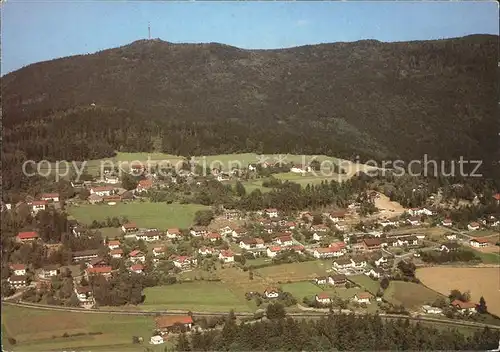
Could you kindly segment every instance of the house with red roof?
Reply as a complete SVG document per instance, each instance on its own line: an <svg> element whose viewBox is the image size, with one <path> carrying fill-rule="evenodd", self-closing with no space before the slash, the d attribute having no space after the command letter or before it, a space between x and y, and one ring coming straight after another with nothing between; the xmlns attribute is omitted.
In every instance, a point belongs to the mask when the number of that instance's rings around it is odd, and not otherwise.
<svg viewBox="0 0 500 352"><path fill-rule="evenodd" d="M466 313L475 313L476 311L476 304L472 302L466 302L459 300L455 300L451 302L451 306L455 307L459 312L463 314Z"/></svg>
<svg viewBox="0 0 500 352"><path fill-rule="evenodd" d="M481 248L489 246L489 241L485 238L474 238L470 240L470 246L478 248Z"/></svg>
<svg viewBox="0 0 500 352"><path fill-rule="evenodd" d="M272 247L267 247L267 248L266 252L268 257L272 258L276 256L282 249L282 247L278 246L270 246Z"/></svg>
<svg viewBox="0 0 500 352"><path fill-rule="evenodd" d="M259 238L245 238L247 239L242 239L239 244L239 247L247 250L254 249L261 249L265 247L265 243L263 239Z"/></svg>
<svg viewBox="0 0 500 352"><path fill-rule="evenodd" d="M122 258L124 253L122 249L118 248L110 251L110 256L113 258Z"/></svg>
<svg viewBox="0 0 500 352"><path fill-rule="evenodd" d="M139 250L138 251L137 249L130 252L129 255L130 260L135 263L140 262L145 262L145 254Z"/></svg>
<svg viewBox="0 0 500 352"><path fill-rule="evenodd" d="M379 239L375 238L365 238L367 239L363 239L363 244L364 250L371 251L375 250L379 250L381 247L382 242Z"/></svg>
<svg viewBox="0 0 500 352"><path fill-rule="evenodd" d="M233 263L234 261L234 253L229 250L224 250L219 253L219 260L223 261L225 263Z"/></svg>
<svg viewBox="0 0 500 352"><path fill-rule="evenodd" d="M138 231L138 227L136 224L136 223L131 222L129 223L123 224L121 228L122 230L125 234L130 233L136 232Z"/></svg>
<svg viewBox="0 0 500 352"><path fill-rule="evenodd" d="M59 194L60 193L45 193L40 196L41 200L48 201L59 202L60 197Z"/></svg>
<svg viewBox="0 0 500 352"><path fill-rule="evenodd" d="M15 276L21 276L26 275L26 265L24 264L10 264L10 268L14 273Z"/></svg>
<svg viewBox="0 0 500 352"><path fill-rule="evenodd" d="M135 193L140 193L148 190L152 188L153 186L153 180L151 179L144 179L139 181L137 186L135 190Z"/></svg>
<svg viewBox="0 0 500 352"><path fill-rule="evenodd" d="M278 298L279 296L279 291L278 289L273 287L268 287L270 288L266 288L266 289L264 292L264 296L269 299Z"/></svg>
<svg viewBox="0 0 500 352"><path fill-rule="evenodd" d="M172 239L176 239L182 237L181 234L181 232L179 228L171 228L167 230L167 238Z"/></svg>
<svg viewBox="0 0 500 352"><path fill-rule="evenodd" d="M92 276L101 275L107 278L111 277L112 271L112 267L110 266L100 266L96 267L88 267L85 271L85 275L87 279Z"/></svg>
<svg viewBox="0 0 500 352"><path fill-rule="evenodd" d="M119 248L121 244L119 240L112 240L108 241L108 245L107 243L109 249L111 250Z"/></svg>
<svg viewBox="0 0 500 352"><path fill-rule="evenodd" d="M480 229L480 224L477 222L472 222L468 224L468 230L471 231L475 231Z"/></svg>
<svg viewBox="0 0 500 352"><path fill-rule="evenodd" d="M331 299L329 295L327 293L323 292L320 293L315 296L316 303L317 302L321 304L329 304L331 303Z"/></svg>
<svg viewBox="0 0 500 352"><path fill-rule="evenodd" d="M292 246L294 242L293 243L293 239L291 235L283 235L274 239L277 244L283 246Z"/></svg>
<svg viewBox="0 0 500 352"><path fill-rule="evenodd" d="M130 271L138 274L142 274L144 271L144 265L140 264L133 264L135 265L131 265L129 269Z"/></svg>
<svg viewBox="0 0 500 352"><path fill-rule="evenodd" d="M166 316L155 317L156 330L158 330L161 334L165 334L171 332L177 332L191 329L194 323L192 317L188 315L182 316L181 315L175 316L170 315Z"/></svg>
<svg viewBox="0 0 500 352"><path fill-rule="evenodd" d="M48 206L48 202L45 200L37 200L30 203L32 211L32 212L36 214L38 212L42 210L46 210Z"/></svg>
<svg viewBox="0 0 500 352"><path fill-rule="evenodd" d="M217 253L216 249L215 249L211 247L202 247L198 249L198 253L202 255L202 256L213 255Z"/></svg>
<svg viewBox="0 0 500 352"><path fill-rule="evenodd" d="M342 220L344 220L346 215L346 211L344 210L337 210L339 211L334 211L329 214L329 218L332 222L337 223Z"/></svg>
<svg viewBox="0 0 500 352"><path fill-rule="evenodd" d="M334 246L336 247L319 248L315 248L313 252L313 256L316 258L320 259L336 257L340 257L344 255L345 253L345 249L343 248L338 247Z"/></svg>
<svg viewBox="0 0 500 352"><path fill-rule="evenodd" d="M214 232L210 232L203 237L211 242L215 242L222 239L222 236L218 233Z"/></svg>
<svg viewBox="0 0 500 352"><path fill-rule="evenodd" d="M165 254L165 248L163 247L154 247L152 251L153 252L153 256L156 257L161 256Z"/></svg>
<svg viewBox="0 0 500 352"><path fill-rule="evenodd" d="M158 241L161 239L162 235L163 234L156 230L147 230L149 231L140 232L136 234L136 240L142 240L147 242L151 242Z"/></svg>
<svg viewBox="0 0 500 352"><path fill-rule="evenodd" d="M175 266L181 269L187 269L191 267L192 266L197 264L197 259L190 256L175 256L171 258L174 265Z"/></svg>
<svg viewBox="0 0 500 352"><path fill-rule="evenodd" d="M275 218L278 217L278 210L275 208L269 208L265 210L265 214L269 217L271 218Z"/></svg>
<svg viewBox="0 0 500 352"><path fill-rule="evenodd" d="M493 195L493 197L497 202L497 204L500 203L500 193L497 193Z"/></svg>
<svg viewBox="0 0 500 352"><path fill-rule="evenodd" d="M448 218L446 219L445 219L441 222L442 226L449 227L451 227L453 224L452 220Z"/></svg>
<svg viewBox="0 0 500 352"><path fill-rule="evenodd" d="M356 293L353 298L354 303L355 302L360 303L370 304L370 301L373 297L373 295L368 292L362 292L360 293Z"/></svg>
<svg viewBox="0 0 500 352"><path fill-rule="evenodd" d="M16 237L16 239L20 242L28 242L33 241L38 239L39 237L38 233L34 231L29 231L31 232L20 232Z"/></svg>

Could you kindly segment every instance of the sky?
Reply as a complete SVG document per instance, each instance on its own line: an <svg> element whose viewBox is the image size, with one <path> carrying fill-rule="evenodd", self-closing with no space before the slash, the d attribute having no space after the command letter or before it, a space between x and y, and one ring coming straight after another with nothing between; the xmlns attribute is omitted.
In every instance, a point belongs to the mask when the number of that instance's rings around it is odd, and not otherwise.
<svg viewBox="0 0 500 352"><path fill-rule="evenodd" d="M498 2L494 1L452 1L445 2L429 1L415 2L399 1L385 2L365 1L313 2L208 2L204 1L166 2L133 1L128 2L110 1L49 1L7 0L1 6L1 50L1 71L2 75L32 63L78 54L92 53L101 50L119 46L148 37L148 22L151 22L151 37L177 43L217 42L248 49L264 49L290 47L309 44L354 41L364 39L374 39L386 42L448 38L474 34L499 34Z"/></svg>

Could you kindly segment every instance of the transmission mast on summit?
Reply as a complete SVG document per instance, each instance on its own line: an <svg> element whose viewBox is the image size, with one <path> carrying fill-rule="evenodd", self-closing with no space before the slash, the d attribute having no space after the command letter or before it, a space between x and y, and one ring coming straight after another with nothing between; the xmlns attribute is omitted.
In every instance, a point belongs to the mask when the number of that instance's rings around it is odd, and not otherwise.
<svg viewBox="0 0 500 352"><path fill-rule="evenodd" d="M151 31L150 22L148 22L148 39L151 40Z"/></svg>

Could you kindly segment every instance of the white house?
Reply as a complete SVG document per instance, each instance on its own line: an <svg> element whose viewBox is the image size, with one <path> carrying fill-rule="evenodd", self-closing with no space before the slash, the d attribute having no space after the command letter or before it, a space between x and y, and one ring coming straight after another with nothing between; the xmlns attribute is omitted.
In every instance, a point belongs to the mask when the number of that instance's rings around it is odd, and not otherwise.
<svg viewBox="0 0 500 352"><path fill-rule="evenodd" d="M370 300L373 296L368 292L361 292L363 293L358 293L354 295L353 300L354 301L358 303L361 303L370 304Z"/></svg>
<svg viewBox="0 0 500 352"><path fill-rule="evenodd" d="M345 248L333 247L329 247L325 248L315 248L313 252L313 256L318 259L323 258L342 257L345 253Z"/></svg>
<svg viewBox="0 0 500 352"><path fill-rule="evenodd" d="M376 278L379 278L383 276L383 271L382 271L378 269L373 269L373 268L365 274L368 276L372 276Z"/></svg>
<svg viewBox="0 0 500 352"><path fill-rule="evenodd" d="M37 213L42 210L46 210L48 205L48 202L45 200L38 200L40 201L35 201L31 202L31 204L32 212L36 214Z"/></svg>
<svg viewBox="0 0 500 352"><path fill-rule="evenodd" d="M437 307L435 307L428 305L423 305L422 307L422 311L427 314L442 314L442 309Z"/></svg>
<svg viewBox="0 0 500 352"><path fill-rule="evenodd" d="M468 230L471 231L479 230L480 226L480 224L476 222L471 222L473 223L468 224Z"/></svg>
<svg viewBox="0 0 500 352"><path fill-rule="evenodd" d="M315 283L319 285L326 285L328 281L328 278L326 277L319 277L315 279Z"/></svg>
<svg viewBox="0 0 500 352"><path fill-rule="evenodd" d="M59 193L46 193L41 195L41 200L48 201L59 202L60 196L59 198Z"/></svg>
<svg viewBox="0 0 500 352"><path fill-rule="evenodd" d="M79 301L83 303L89 302L93 301L92 293L93 293L91 288L88 286L81 286L79 287L74 287L74 291Z"/></svg>
<svg viewBox="0 0 500 352"><path fill-rule="evenodd" d="M322 293L316 295L315 298L316 301L321 304L329 304L331 303L331 299L327 293L322 292Z"/></svg>
<svg viewBox="0 0 500 352"><path fill-rule="evenodd" d="M425 215L429 216L433 215L433 212L431 210L424 208L413 208L407 211L412 216L418 216Z"/></svg>
<svg viewBox="0 0 500 352"><path fill-rule="evenodd" d="M112 250L116 249L120 247L120 241L116 240L111 240L109 241L108 242L108 247L111 251Z"/></svg>
<svg viewBox="0 0 500 352"><path fill-rule="evenodd" d="M456 240L457 238L456 234L454 233L449 233L445 235L446 239L451 240Z"/></svg>
<svg viewBox="0 0 500 352"><path fill-rule="evenodd" d="M306 172L302 169L297 167L292 167L290 170L290 172L294 173L298 173L302 174Z"/></svg>
<svg viewBox="0 0 500 352"><path fill-rule="evenodd" d="M279 290L275 288L267 288L264 292L265 297L268 298L278 298L279 296Z"/></svg>
<svg viewBox="0 0 500 352"><path fill-rule="evenodd" d="M399 224L399 222L390 220L384 220L379 223L383 228L384 228L388 226L392 226L397 227Z"/></svg>
<svg viewBox="0 0 500 352"><path fill-rule="evenodd" d="M277 246L273 246L271 247L267 247L266 253L268 257L272 258L276 256L282 249L281 247Z"/></svg>
<svg viewBox="0 0 500 352"><path fill-rule="evenodd" d="M58 275L59 271L59 270L56 266L52 265L47 265L42 269L40 273L40 277L45 278L53 277Z"/></svg>
<svg viewBox="0 0 500 352"><path fill-rule="evenodd" d="M473 247L479 248L486 247L489 245L489 241L487 239L483 238L472 238L469 243Z"/></svg>
<svg viewBox="0 0 500 352"><path fill-rule="evenodd" d="M374 260L376 266L378 267L388 262L387 258L383 256L380 256L380 257Z"/></svg>
<svg viewBox="0 0 500 352"><path fill-rule="evenodd" d="M181 233L179 228L171 228L167 230L167 238L172 239L176 239L181 237Z"/></svg>
<svg viewBox="0 0 500 352"><path fill-rule="evenodd" d="M164 255L165 251L164 247L154 247L152 251L153 252L153 256L156 257Z"/></svg>
<svg viewBox="0 0 500 352"><path fill-rule="evenodd" d="M245 250L256 249L261 249L265 248L265 243L263 239L259 238L252 238L250 239L245 239L241 240L239 244L240 248L247 249Z"/></svg>
<svg viewBox="0 0 500 352"><path fill-rule="evenodd" d="M202 247L198 249L198 253L203 256L212 255L216 253L216 250L214 248L208 247Z"/></svg>
<svg viewBox="0 0 500 352"><path fill-rule="evenodd" d="M270 208L265 210L266 215L270 217L270 218L274 218L278 217L278 210L274 208Z"/></svg>
<svg viewBox="0 0 500 352"><path fill-rule="evenodd" d="M155 335L157 336L152 336L150 340L150 344L155 345L163 344L164 342L164 340L162 336L161 336Z"/></svg>
<svg viewBox="0 0 500 352"><path fill-rule="evenodd" d="M332 222L337 223L345 218L346 214L346 212L344 211L334 211L329 214L329 218Z"/></svg>
<svg viewBox="0 0 500 352"><path fill-rule="evenodd" d="M324 237L323 236L318 234L319 233L314 233L312 237L314 241L322 241L320 240Z"/></svg>
<svg viewBox="0 0 500 352"><path fill-rule="evenodd" d="M177 267L183 269L189 268L192 265L196 265L197 263L197 259L189 256L178 256L173 259L173 265Z"/></svg>
<svg viewBox="0 0 500 352"><path fill-rule="evenodd" d="M106 176L105 178L105 182L108 184L118 184L120 180L119 179L117 176Z"/></svg>
<svg viewBox="0 0 500 352"><path fill-rule="evenodd" d="M195 226L191 228L190 233L193 237L200 237L204 236L208 234L208 228L205 226Z"/></svg>
<svg viewBox="0 0 500 352"><path fill-rule="evenodd" d="M153 231L146 231L141 233L137 233L135 237L136 237L137 240L143 240L147 242L159 241L161 237L160 233L157 231Z"/></svg>
<svg viewBox="0 0 500 352"><path fill-rule="evenodd" d="M358 258L352 259L351 257L351 261L352 263L354 268L363 268L367 266L367 263L365 259L363 258Z"/></svg>
<svg viewBox="0 0 500 352"><path fill-rule="evenodd" d="M221 251L219 254L219 260L223 261L225 263L230 263L234 262L234 255L231 251L227 250L225 251Z"/></svg>
<svg viewBox="0 0 500 352"><path fill-rule="evenodd" d="M90 188L90 195L95 194L102 197L109 196L111 196L114 189L112 186L103 186L99 187L94 187Z"/></svg>
<svg viewBox="0 0 500 352"><path fill-rule="evenodd" d="M140 262L145 262L145 255L139 250L133 250L129 255L131 261L135 263Z"/></svg>
<svg viewBox="0 0 500 352"><path fill-rule="evenodd" d="M453 223L451 219L445 219L443 220L442 220L441 224L443 225L441 226L450 227L454 224Z"/></svg>
<svg viewBox="0 0 500 352"><path fill-rule="evenodd" d="M27 284L27 277L24 275L19 276L15 275L13 275L8 278L8 281L11 286L12 287L17 289L18 288L25 287Z"/></svg>
<svg viewBox="0 0 500 352"><path fill-rule="evenodd" d="M123 250L119 248L115 249L114 249L110 251L110 256L113 258L122 258L123 256Z"/></svg>
<svg viewBox="0 0 500 352"><path fill-rule="evenodd" d="M26 275L26 265L24 264L12 264L11 263L10 268L14 273L15 276L22 276Z"/></svg>
<svg viewBox="0 0 500 352"><path fill-rule="evenodd" d="M420 219L417 217L411 217L407 219L407 223L408 223L413 226L418 226L420 223Z"/></svg>
<svg viewBox="0 0 500 352"><path fill-rule="evenodd" d="M144 266L141 264L133 264L135 265L131 265L129 269L131 272L139 274L142 274L144 270Z"/></svg>
<svg viewBox="0 0 500 352"><path fill-rule="evenodd" d="M334 269L341 269L352 268L354 267L354 263L349 259L338 259L333 262L333 265Z"/></svg>
<svg viewBox="0 0 500 352"><path fill-rule="evenodd" d="M275 239L275 242L280 245L285 246L289 246L293 245L293 240L291 235L284 235Z"/></svg>

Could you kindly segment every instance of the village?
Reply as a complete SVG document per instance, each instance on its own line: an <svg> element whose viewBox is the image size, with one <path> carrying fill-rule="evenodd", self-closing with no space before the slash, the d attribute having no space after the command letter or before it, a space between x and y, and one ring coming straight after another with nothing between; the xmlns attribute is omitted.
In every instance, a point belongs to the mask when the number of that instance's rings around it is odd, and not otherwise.
<svg viewBox="0 0 500 352"><path fill-rule="evenodd" d="M221 208L205 225L194 224L186 228L148 228L131 221L115 224L114 236L104 235L100 247L71 252L73 290L79 306L89 309L97 307L91 282L97 277L110 278L120 271L126 270L132 275L144 275L157 271L181 281L214 274L213 269L218 268L218 280L226 281L225 273L239 271L241 276L248 275L243 285L248 291L238 291L239 299L272 302L291 295L301 309L323 309L334 306L355 311L375 312L390 301L384 293L389 280L415 281L415 267L432 265L434 257L466 251L473 253L497 253L500 221L493 215L469 223L465 229L458 229L450 218L445 218L431 206L406 209L390 201L381 192L369 191L366 197L377 209L373 215L359 215L360 203L352 202L345 208L334 208L327 212L307 211L292 212L269 208L258 211L245 211ZM169 186L148 173L138 181L135 189L128 191L120 187L120 180L108 170L104 175L105 184L89 181L71 184L76 189L85 190L87 198L64 199L64 206L59 193L47 193L14 205L4 204L4 211L11 211L27 206L34 217L50 209L57 211L87 204L103 210L119 203L141 202L151 189ZM54 280L67 275L68 265L46 265L36 270L26 263L12 262L7 282L16 292L12 297L20 297L27 289L50 290ZM403 307L413 314L443 315L448 306L463 314L473 314L479 303L457 299L439 305L425 300L419 306ZM93 238L96 229L69 217L66 231L76 239ZM179 323L189 328L194 323L190 317L169 317L158 318L158 330L168 330ZM19 232L15 239L20 245L42 243L37 229ZM298 268L296 272L284 273L283 278L273 274L266 275L259 271L288 266ZM221 183L239 172L224 174L214 169L210 177ZM179 175L201 186L204 179L188 172ZM481 262L480 256L472 254L470 260ZM294 171L308 172L307 168L296 166ZM319 263L312 269L301 269L312 263ZM160 339L156 334L151 343L159 343ZM500 202L500 194L494 194L494 199ZM173 306L165 306L166 310L180 308ZM57 242L45 246L57 248ZM487 236L477 235L489 231ZM307 288L296 285L312 285ZM414 266L408 271L404 268Z"/></svg>

